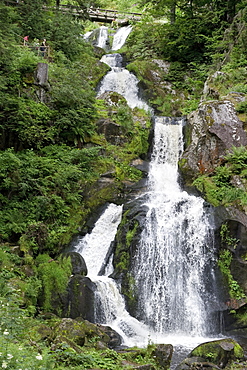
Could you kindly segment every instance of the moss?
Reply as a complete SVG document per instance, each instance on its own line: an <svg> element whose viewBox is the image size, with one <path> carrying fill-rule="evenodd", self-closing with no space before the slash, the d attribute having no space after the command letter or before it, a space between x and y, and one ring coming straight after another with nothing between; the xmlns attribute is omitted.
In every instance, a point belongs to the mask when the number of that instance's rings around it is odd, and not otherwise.
<svg viewBox="0 0 247 370"><path fill-rule="evenodd" d="M129 229L126 235L126 243L127 247L129 247L136 233L137 229L139 225L137 221L134 221L134 225L132 229Z"/></svg>
<svg viewBox="0 0 247 370"><path fill-rule="evenodd" d="M192 356L200 357L209 360L209 359L213 362L215 362L218 356L218 352L216 352L214 342L210 343L207 343L199 346L195 349L192 352Z"/></svg>
<svg viewBox="0 0 247 370"><path fill-rule="evenodd" d="M227 249L225 249L220 252L219 260L218 261L218 265L225 279L226 283L228 286L229 294L231 298L235 299L239 299L244 298L246 297L243 291L243 290L238 283L233 277L231 272L232 252Z"/></svg>
<svg viewBox="0 0 247 370"><path fill-rule="evenodd" d="M187 124L184 129L183 131L184 135L184 143L185 149L191 144L192 140L192 126Z"/></svg>
<svg viewBox="0 0 247 370"><path fill-rule="evenodd" d="M202 344L197 347L191 352L191 356L194 356L203 358L208 361L215 363L221 362L224 356L224 351L229 351L229 353L233 351L233 354L236 359L240 359L243 358L244 353L242 348L237 342L232 339L227 338L227 339L213 341Z"/></svg>
<svg viewBox="0 0 247 370"><path fill-rule="evenodd" d="M188 162L187 158L183 158L179 160L179 168L182 169L187 167Z"/></svg>
<svg viewBox="0 0 247 370"><path fill-rule="evenodd" d="M244 355L244 352L242 347L237 343L235 343L234 348L234 356L239 359L242 359Z"/></svg>
<svg viewBox="0 0 247 370"><path fill-rule="evenodd" d="M116 200L119 194L119 190L121 193L122 184L117 182L118 181L113 181L109 183L100 188L101 184L95 183L94 188L91 188L89 192L87 194L87 199L85 203L87 209L90 210L90 213L101 205L107 202Z"/></svg>
<svg viewBox="0 0 247 370"><path fill-rule="evenodd" d="M128 271L129 264L130 260L130 257L128 253L126 252L122 252L120 256L119 262L117 263L116 268L117 270L121 272L125 272Z"/></svg>
<svg viewBox="0 0 247 370"><path fill-rule="evenodd" d="M214 206L216 207L220 205L220 201L218 199L218 189L217 187L210 178L206 175L200 175L193 183L193 184L199 191L205 195L206 200Z"/></svg>

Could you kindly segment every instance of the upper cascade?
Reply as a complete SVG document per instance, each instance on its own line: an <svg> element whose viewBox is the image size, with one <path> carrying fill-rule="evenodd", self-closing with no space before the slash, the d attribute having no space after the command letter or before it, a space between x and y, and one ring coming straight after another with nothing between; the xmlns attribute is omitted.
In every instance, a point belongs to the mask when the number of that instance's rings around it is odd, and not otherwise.
<svg viewBox="0 0 247 370"><path fill-rule="evenodd" d="M127 38L131 32L132 30L132 26L130 25L128 26L119 28L114 36L113 41L112 47L111 49L115 51L120 49L125 43Z"/></svg>
<svg viewBox="0 0 247 370"><path fill-rule="evenodd" d="M83 36L84 39L92 43L93 46L99 47L105 50L106 51L113 50L115 51L120 49L125 43L127 38L132 30L132 26L128 26L120 27L115 33L113 37L112 46L110 46L109 29L108 27L104 26L102 26L95 30L85 33Z"/></svg>

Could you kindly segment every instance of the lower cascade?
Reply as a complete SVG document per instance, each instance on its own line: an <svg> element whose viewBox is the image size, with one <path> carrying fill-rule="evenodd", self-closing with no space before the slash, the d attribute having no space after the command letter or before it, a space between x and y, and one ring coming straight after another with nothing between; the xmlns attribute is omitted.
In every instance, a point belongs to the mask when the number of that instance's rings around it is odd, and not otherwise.
<svg viewBox="0 0 247 370"><path fill-rule="evenodd" d="M192 196L181 190L178 181L177 163L183 148L182 133L183 119L176 120L165 117L156 117L155 124L154 146L149 171L147 200L145 204L148 208L144 227L133 263L134 267L132 273L136 286L138 300L137 305L137 314L135 318L126 311L124 299L120 294L116 282L109 277L113 270L110 248L121 219L122 208L113 204L109 205L99 219L91 233L86 235L77 246L76 250L84 257L89 271L88 276L98 286L95 295L95 316L96 322L110 326L122 336L124 346L146 346L150 340L157 343L170 343L176 345L185 344L189 347L207 340L215 333L217 326L217 299L214 269L214 244L213 233L214 229L213 218L203 200L199 197ZM102 263L106 265L102 271Z"/></svg>

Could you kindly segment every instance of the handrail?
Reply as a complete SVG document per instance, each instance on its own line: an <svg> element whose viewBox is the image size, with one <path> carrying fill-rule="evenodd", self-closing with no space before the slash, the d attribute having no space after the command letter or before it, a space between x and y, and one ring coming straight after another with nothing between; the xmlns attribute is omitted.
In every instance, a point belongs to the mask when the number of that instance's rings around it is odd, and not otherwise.
<svg viewBox="0 0 247 370"><path fill-rule="evenodd" d="M109 17L109 20L111 20L111 17L118 18L124 17L129 18L133 20L137 20L143 15L142 13L132 12L122 11L109 9L97 8L85 8L78 6L61 4L59 7L53 6L47 6L43 5L42 7L45 11L46 10L52 9L61 11L72 12L76 11L81 14L81 13L84 14L88 13L89 17L93 17L100 18L101 16L105 18ZM5 4L8 5L13 4L11 5L19 6L20 4L19 2L11 0L4 0ZM75 14L78 15L80 14Z"/></svg>
<svg viewBox="0 0 247 370"><path fill-rule="evenodd" d="M36 45L21 45L19 46L26 47L27 47L37 54L39 56L41 56L45 58L50 57L50 46ZM42 47L42 51L41 49Z"/></svg>
<svg viewBox="0 0 247 370"><path fill-rule="evenodd" d="M68 5L63 4L58 7L58 8L55 6L43 6L44 9L65 10L76 10L80 12L88 12L90 16L91 11L92 12L95 14L100 13L98 12L105 13L113 13L117 15L130 15L137 16L141 17L143 15L142 13L132 12L128 12L116 10L109 9L95 8L83 8L81 7L68 4Z"/></svg>

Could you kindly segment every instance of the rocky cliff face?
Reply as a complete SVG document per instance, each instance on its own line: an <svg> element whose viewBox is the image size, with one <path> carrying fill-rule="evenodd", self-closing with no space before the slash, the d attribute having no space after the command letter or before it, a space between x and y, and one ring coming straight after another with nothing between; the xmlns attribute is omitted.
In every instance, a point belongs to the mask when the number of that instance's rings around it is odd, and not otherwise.
<svg viewBox="0 0 247 370"><path fill-rule="evenodd" d="M191 113L188 117L188 125L186 130L190 132L190 143L187 147L183 155L183 163L182 167L183 173L188 182L194 179L199 174L212 173L216 167L220 165L224 157L233 146L238 147L247 145L247 138L246 133L243 128L243 124L237 116L233 103L229 100L215 101L202 102L197 110Z"/></svg>

